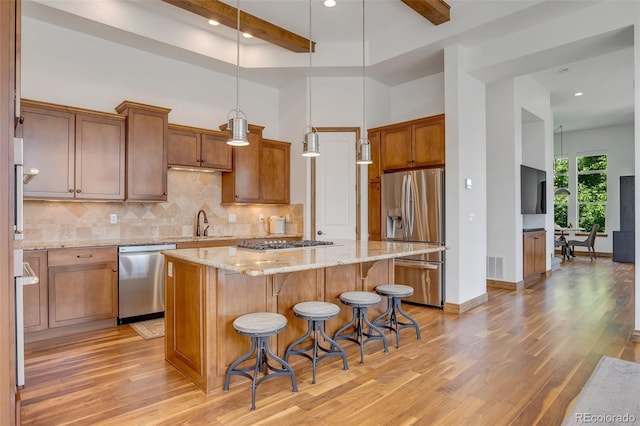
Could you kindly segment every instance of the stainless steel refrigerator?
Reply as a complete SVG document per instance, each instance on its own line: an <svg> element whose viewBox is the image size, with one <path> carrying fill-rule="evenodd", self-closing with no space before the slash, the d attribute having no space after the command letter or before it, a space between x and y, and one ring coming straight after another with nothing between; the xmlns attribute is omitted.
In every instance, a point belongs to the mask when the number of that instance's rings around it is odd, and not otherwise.
<svg viewBox="0 0 640 426"><path fill-rule="evenodd" d="M424 169L389 173L382 175L383 240L422 242L444 245L444 170L439 168ZM395 259L395 282L412 286L414 290L413 296L402 299L419 304L442 307L444 302L444 251Z"/></svg>

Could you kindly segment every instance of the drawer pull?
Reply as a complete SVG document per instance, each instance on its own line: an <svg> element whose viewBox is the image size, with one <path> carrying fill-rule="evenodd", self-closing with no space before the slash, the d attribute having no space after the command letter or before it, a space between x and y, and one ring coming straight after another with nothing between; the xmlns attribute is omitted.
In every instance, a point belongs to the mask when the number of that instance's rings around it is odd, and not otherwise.
<svg viewBox="0 0 640 426"><path fill-rule="evenodd" d="M80 258L91 258L94 256L91 254L87 254L89 255L78 255L75 257Z"/></svg>

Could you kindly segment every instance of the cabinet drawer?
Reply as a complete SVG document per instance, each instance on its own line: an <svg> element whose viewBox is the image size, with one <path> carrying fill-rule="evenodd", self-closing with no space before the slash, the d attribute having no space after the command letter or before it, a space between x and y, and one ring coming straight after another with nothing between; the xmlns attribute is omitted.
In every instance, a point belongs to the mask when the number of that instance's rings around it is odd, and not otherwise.
<svg viewBox="0 0 640 426"><path fill-rule="evenodd" d="M96 248L76 248L70 249L48 250L48 266L51 267L67 265L78 265L96 263L113 262L117 261L117 254L116 247Z"/></svg>

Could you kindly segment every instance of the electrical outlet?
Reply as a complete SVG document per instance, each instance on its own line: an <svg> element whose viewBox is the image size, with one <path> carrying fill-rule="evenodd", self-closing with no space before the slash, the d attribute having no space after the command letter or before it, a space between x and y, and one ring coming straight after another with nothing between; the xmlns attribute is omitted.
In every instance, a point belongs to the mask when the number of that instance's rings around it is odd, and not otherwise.
<svg viewBox="0 0 640 426"><path fill-rule="evenodd" d="M113 224L117 224L118 221L117 214L111 214L110 217L110 223Z"/></svg>
<svg viewBox="0 0 640 426"><path fill-rule="evenodd" d="M259 216L259 220L260 222L264 222L264 214L261 213Z"/></svg>
<svg viewBox="0 0 640 426"><path fill-rule="evenodd" d="M228 217L228 221L229 223L233 223L236 222L236 215L234 214L229 214Z"/></svg>
<svg viewBox="0 0 640 426"><path fill-rule="evenodd" d="M288 223L290 222L290 216L288 213L285 217L285 222Z"/></svg>

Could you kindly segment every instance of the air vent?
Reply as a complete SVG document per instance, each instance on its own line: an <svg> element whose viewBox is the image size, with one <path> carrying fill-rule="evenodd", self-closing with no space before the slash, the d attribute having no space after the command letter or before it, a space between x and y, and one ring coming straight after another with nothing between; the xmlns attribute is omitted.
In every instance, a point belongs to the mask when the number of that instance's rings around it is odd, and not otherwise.
<svg viewBox="0 0 640 426"><path fill-rule="evenodd" d="M504 277L504 257L487 257L487 278L494 279L502 280Z"/></svg>

